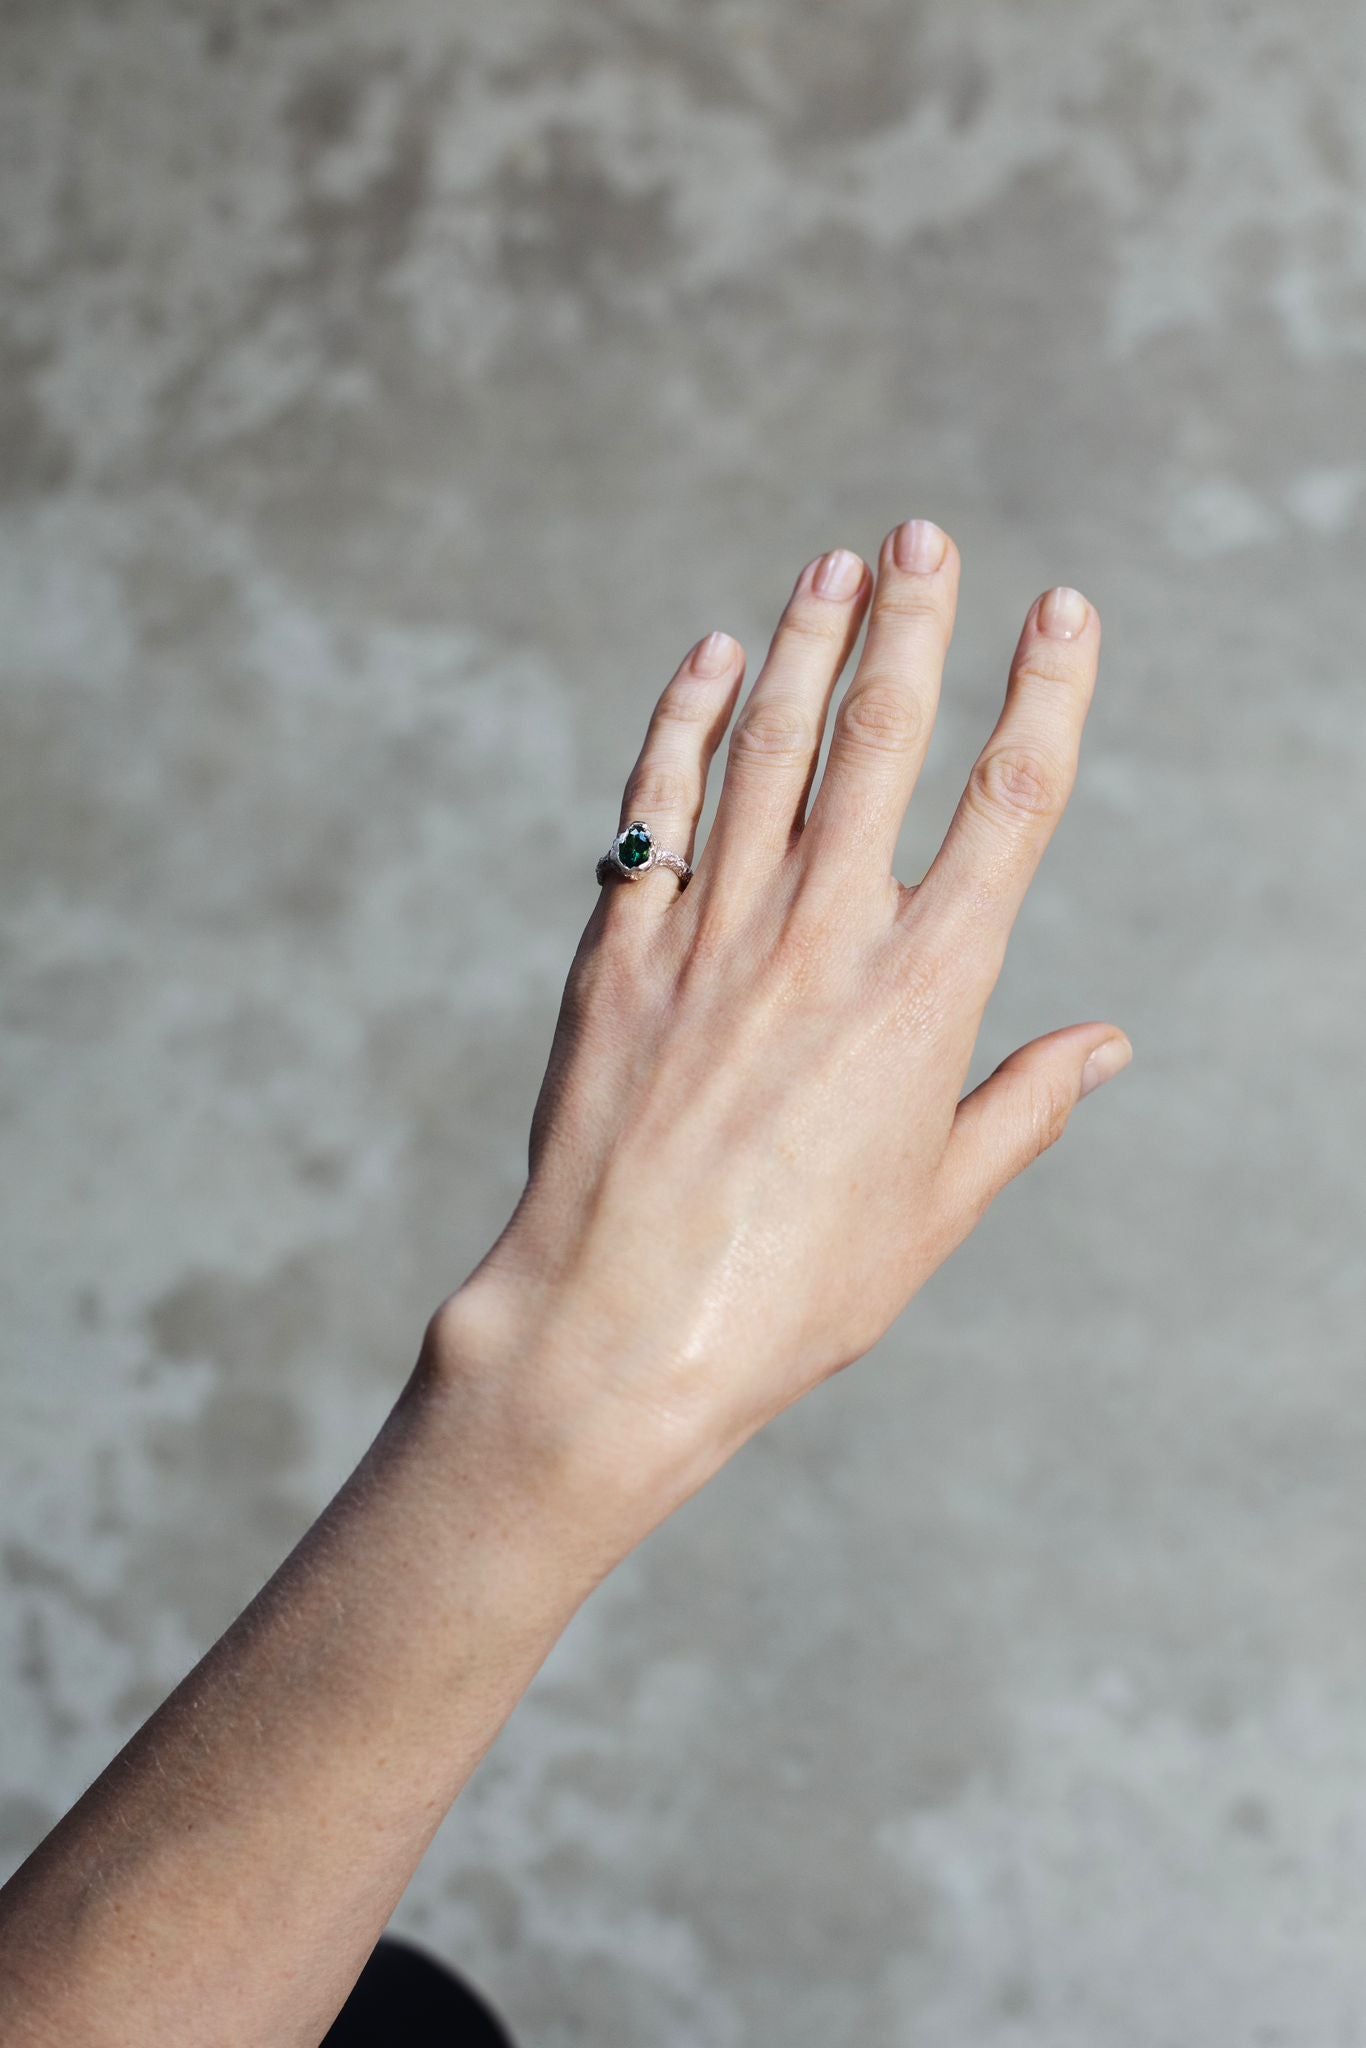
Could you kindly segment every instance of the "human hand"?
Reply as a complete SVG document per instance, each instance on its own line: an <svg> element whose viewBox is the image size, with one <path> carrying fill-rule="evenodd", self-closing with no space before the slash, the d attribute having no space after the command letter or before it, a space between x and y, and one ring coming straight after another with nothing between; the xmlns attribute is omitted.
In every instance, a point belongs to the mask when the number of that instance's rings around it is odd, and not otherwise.
<svg viewBox="0 0 1366 2048"><path fill-rule="evenodd" d="M1060 1136L1078 1099L1129 1061L1129 1042L1109 1023L1076 1024L1026 1045L961 1101L976 1038L1021 901L1069 796L1101 646L1098 616L1075 591L1053 590L1031 607L1013 659L1005 702L931 868L915 888L890 873L899 830L929 742L956 603L960 565L956 547L930 522L912 521L886 537L876 576L844 550L803 570L733 732L714 827L686 889L666 872L604 883L571 969L533 1124L529 1180L512 1219L482 1264L433 1321L427 1349L441 1371L479 1383L479 1403L560 1444L611 1528L608 1546L629 1547L775 1414L868 1350L1009 1181ZM713 633L692 652L662 693L628 784L620 820L644 819L658 844L690 856L709 767L739 695L745 657L735 641ZM836 713L828 763L812 793L831 697L872 599L867 644Z"/></svg>

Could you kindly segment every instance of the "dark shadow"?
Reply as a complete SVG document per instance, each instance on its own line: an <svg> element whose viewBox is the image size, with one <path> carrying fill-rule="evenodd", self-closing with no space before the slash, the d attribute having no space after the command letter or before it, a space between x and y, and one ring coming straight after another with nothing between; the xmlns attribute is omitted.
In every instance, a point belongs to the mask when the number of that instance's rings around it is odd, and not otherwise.
<svg viewBox="0 0 1366 2048"><path fill-rule="evenodd" d="M321 2048L515 2048L509 2036L477 1993L441 1964L387 1935L374 1951Z"/></svg>

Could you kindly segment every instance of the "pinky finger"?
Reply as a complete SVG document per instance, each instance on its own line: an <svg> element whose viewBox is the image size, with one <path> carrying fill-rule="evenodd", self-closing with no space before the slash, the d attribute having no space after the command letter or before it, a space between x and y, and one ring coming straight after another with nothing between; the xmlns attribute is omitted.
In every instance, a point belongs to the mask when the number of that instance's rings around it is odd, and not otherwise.
<svg viewBox="0 0 1366 2048"><path fill-rule="evenodd" d="M1133 1050L1124 1034L1108 1023L1083 1023L1050 1033L1019 1048L959 1104L943 1164L954 1206L966 1218L965 1234L1002 1189L1060 1139L1079 1100L1128 1066Z"/></svg>

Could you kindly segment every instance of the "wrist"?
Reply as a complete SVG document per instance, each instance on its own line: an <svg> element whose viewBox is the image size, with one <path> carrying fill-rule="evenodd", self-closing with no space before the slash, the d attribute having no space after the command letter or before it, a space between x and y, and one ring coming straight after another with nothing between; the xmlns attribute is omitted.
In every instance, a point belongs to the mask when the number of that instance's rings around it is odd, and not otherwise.
<svg viewBox="0 0 1366 2048"><path fill-rule="evenodd" d="M452 1457L482 1488L490 1488L516 1520L524 1516L553 1539L560 1558L592 1589L660 1521L710 1477L723 1458L698 1455L693 1417L650 1407L618 1385L617 1356L612 1337L598 1330L593 1318L529 1282L483 1267L441 1305L427 1327L412 1390L440 1415Z"/></svg>

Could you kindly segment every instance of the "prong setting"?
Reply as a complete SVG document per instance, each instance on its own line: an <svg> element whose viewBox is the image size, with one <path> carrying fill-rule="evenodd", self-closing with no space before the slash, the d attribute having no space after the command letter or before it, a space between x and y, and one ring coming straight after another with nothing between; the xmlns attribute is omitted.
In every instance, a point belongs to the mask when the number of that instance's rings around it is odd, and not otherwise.
<svg viewBox="0 0 1366 2048"><path fill-rule="evenodd" d="M656 849L653 836L643 821L633 820L613 838L609 854L619 873L629 880L636 880L645 875L656 862Z"/></svg>

